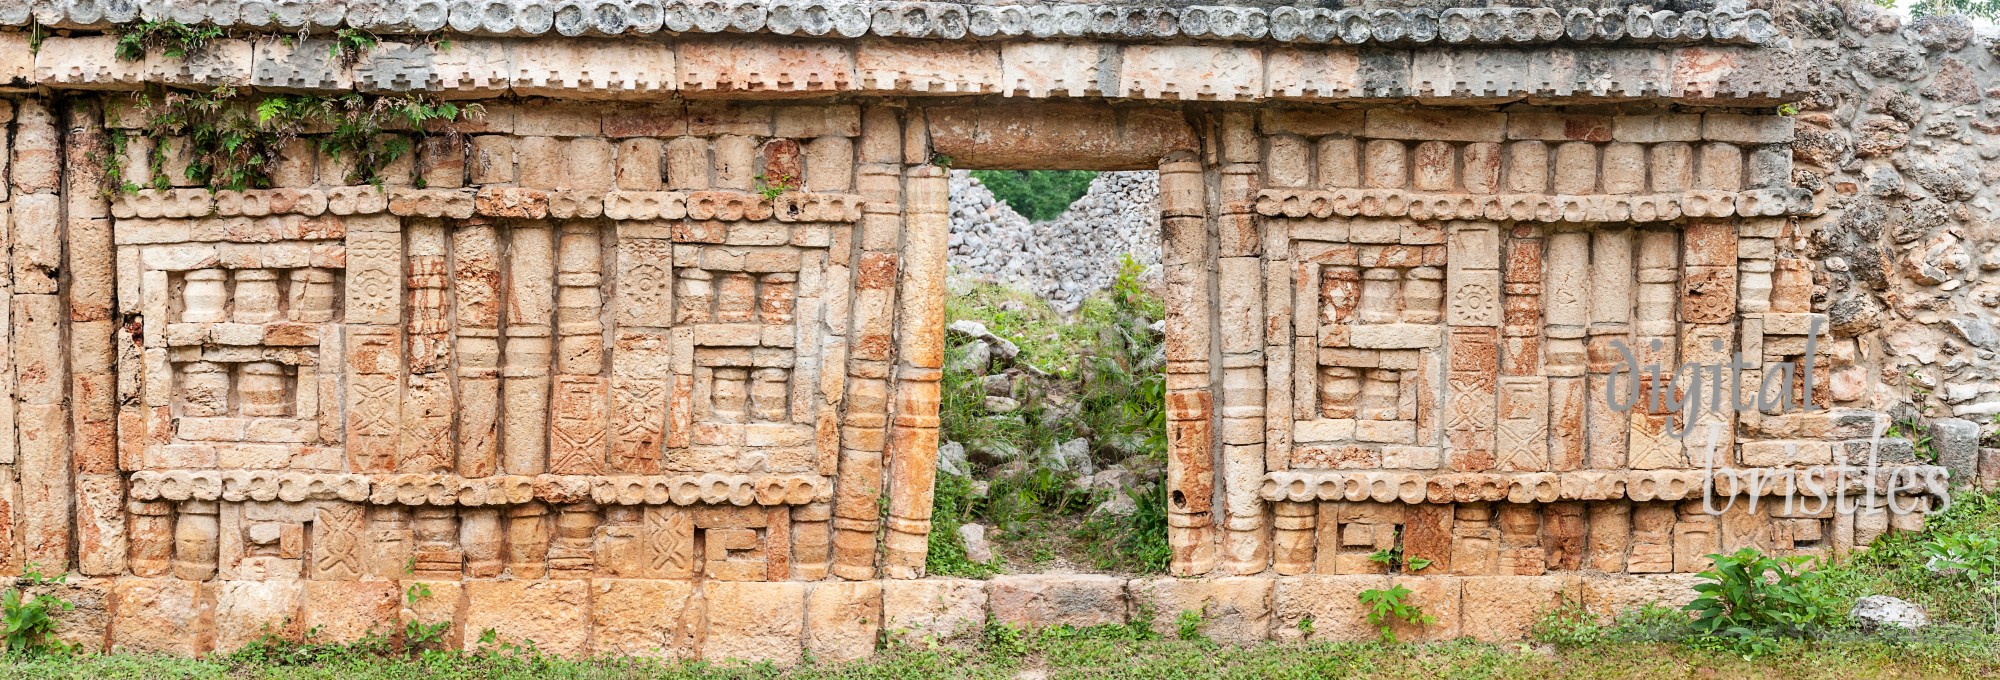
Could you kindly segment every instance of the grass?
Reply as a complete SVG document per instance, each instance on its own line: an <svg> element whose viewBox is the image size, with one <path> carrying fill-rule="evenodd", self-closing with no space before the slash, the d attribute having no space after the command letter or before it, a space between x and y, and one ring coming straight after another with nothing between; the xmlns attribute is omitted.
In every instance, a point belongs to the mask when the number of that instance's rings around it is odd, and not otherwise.
<svg viewBox="0 0 2000 680"><path fill-rule="evenodd" d="M409 658L361 652L317 654L304 661L237 656L202 660L124 654L97 656L0 659L0 679L29 678L54 680L203 679L449 680L554 678L586 680L794 678L798 679L1013 678L1027 672L1049 678L1138 679L1218 678L1464 678L1542 680L1546 678L1703 678L1771 677L1940 678L1993 677L2000 672L2000 659L1990 639L1785 642L1769 654L1752 659L1688 645L1653 643L1605 643L1573 648L1464 641L1398 645L1378 643L1272 643L1243 647L1221 645L1202 639L1163 639L1132 627L1058 628L1032 632L991 624L975 639L958 643L893 646L872 659L846 664L806 662L788 670L765 664L720 664L623 658L565 660L516 649L471 653L432 652Z"/></svg>

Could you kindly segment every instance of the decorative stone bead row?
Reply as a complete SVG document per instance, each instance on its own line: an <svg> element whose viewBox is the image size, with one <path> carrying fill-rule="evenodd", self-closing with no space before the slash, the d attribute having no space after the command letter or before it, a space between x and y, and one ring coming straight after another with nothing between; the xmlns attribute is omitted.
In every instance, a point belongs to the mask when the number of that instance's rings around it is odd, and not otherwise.
<svg viewBox="0 0 2000 680"><path fill-rule="evenodd" d="M1678 194L1605 195L1494 194L1482 195L1425 193L1391 189L1267 189L1260 192L1255 207L1256 213L1270 217L1306 218L1351 217L1408 217L1421 220L1477 219L1546 222L1643 222L1670 221L1686 217L1759 217L1807 214L1811 209L1811 193L1801 188L1752 190L1740 192L1694 190Z"/></svg>
<svg viewBox="0 0 2000 680"><path fill-rule="evenodd" d="M805 41L779 37L737 37L664 42L545 39L527 40L468 39L453 41L447 50L428 43L384 41L349 66L331 58L331 41L220 40L186 60L154 55L139 63L119 60L112 36L51 37L30 51L26 32L0 32L0 79L22 79L55 88L138 90L149 83L208 88L223 85L319 91L446 92L469 97L507 94L594 99L638 98L677 91L1023 95L1112 96L1143 99L1261 101L1429 97L1672 98L1686 100L1794 101L1806 91L1800 60L1787 50L1725 46L1637 47L1584 46L1569 50L1527 50L1509 47L1446 46L1406 49L1300 45L1258 49L1229 45L1170 45L1069 42L964 43L928 50L921 43ZM1105 50L1117 51L1118 59L1102 59Z"/></svg>
<svg viewBox="0 0 2000 680"><path fill-rule="evenodd" d="M149 189L121 194L111 204L113 216L124 219L227 217L296 214L305 216L375 214L385 212L401 216L465 219L474 215L531 219L584 219L604 216L621 220L675 220L759 221L771 219L791 223L859 221L862 201L858 195L786 192L767 199L759 194L729 191L661 192L540 190L515 187L488 187L480 189L420 189L405 187L342 186L325 189L271 189L213 192L197 188L159 190Z"/></svg>
<svg viewBox="0 0 2000 680"><path fill-rule="evenodd" d="M130 478L130 498L141 501L167 500L282 501L342 500L387 505L506 505L533 502L638 505L797 505L831 500L832 483L823 476L796 474L718 474L655 476L594 476L572 475L504 476L477 478L423 474L379 475L251 470L171 470L134 472Z"/></svg>
<svg viewBox="0 0 2000 680"><path fill-rule="evenodd" d="M1517 503L1589 500L1675 501L1702 497L1711 487L1717 496L1797 494L1807 496L1844 490L1849 493L1866 490L1872 471L1863 467L1824 467L1816 468L1755 468L1700 470L1583 471L1560 473L1480 473L1434 474L1424 472L1299 470L1269 472L1258 491L1265 501L1362 501L1418 503L1510 502ZM1879 493L1895 489L1906 493L1943 494L1948 487L1948 470L1940 466L1884 466L1873 470L1873 486Z"/></svg>
<svg viewBox="0 0 2000 680"><path fill-rule="evenodd" d="M1769 14L1763 10L1686 12L1616 9L1486 8L1345 10L1216 6L1176 8L1065 3L997 6L939 2L648 0L243 0L0 0L0 25L90 28L145 19L258 30L330 31L344 26L388 34L416 34L446 31L471 34L592 36L658 33L749 33L856 38L866 36L943 39L1032 37L1161 40L1181 37L1212 40L1366 44L1482 43L1527 44L1558 42L1707 42L1763 44L1778 35Z"/></svg>
<svg viewBox="0 0 2000 680"><path fill-rule="evenodd" d="M388 199L382 189L373 186L359 185L314 189L281 188L277 189L211 191L199 188L158 190L146 189L118 195L111 205L113 216L120 218L182 218L211 216L230 217L244 216L255 217L277 214L316 216L323 214L347 215L380 213L388 209Z"/></svg>

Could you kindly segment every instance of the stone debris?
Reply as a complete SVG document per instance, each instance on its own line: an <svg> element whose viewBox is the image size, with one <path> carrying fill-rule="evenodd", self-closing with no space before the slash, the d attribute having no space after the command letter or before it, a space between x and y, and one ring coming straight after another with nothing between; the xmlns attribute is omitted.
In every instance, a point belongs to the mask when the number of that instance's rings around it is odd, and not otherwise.
<svg viewBox="0 0 2000 680"><path fill-rule="evenodd" d="M1054 220L1032 223L999 200L967 171L953 171L951 178L951 267L961 276L1009 285L1039 295L1064 314L1075 311L1086 296L1110 286L1125 255L1152 271L1160 264L1157 172L1101 172L1091 183L1088 191Z"/></svg>
<svg viewBox="0 0 2000 680"><path fill-rule="evenodd" d="M1883 595L1871 595L1857 599L1848 615L1865 631L1878 631L1892 628L1910 630L1926 627L1930 622L1927 614L1921 606L1894 597Z"/></svg>

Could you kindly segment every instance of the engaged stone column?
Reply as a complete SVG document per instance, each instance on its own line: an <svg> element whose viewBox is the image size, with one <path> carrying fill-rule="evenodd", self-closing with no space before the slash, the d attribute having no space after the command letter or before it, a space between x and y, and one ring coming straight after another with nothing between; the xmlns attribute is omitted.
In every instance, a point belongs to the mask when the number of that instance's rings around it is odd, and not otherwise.
<svg viewBox="0 0 2000 680"><path fill-rule="evenodd" d="M1189 154L1176 153L1160 164L1160 192L1166 296L1165 342L1167 394L1166 405L1169 450L1167 472L1169 539L1172 550L1170 573L1179 576L1200 575L1215 569L1217 559L1211 508L1214 485L1210 312L1209 259L1204 177L1199 163Z"/></svg>
<svg viewBox="0 0 2000 680"><path fill-rule="evenodd" d="M1221 422L1222 467L1226 517L1225 570L1233 574L1254 574L1264 571L1271 563L1271 530L1265 522L1265 503L1257 493L1266 470L1265 411L1266 407L1264 290L1258 220L1253 210L1259 187L1260 138L1256 136L1249 113L1223 116L1223 151L1228 162L1219 175L1217 286L1217 316L1223 363Z"/></svg>
<svg viewBox="0 0 2000 680"><path fill-rule="evenodd" d="M553 230L546 223L521 222L510 228L509 266L504 354L502 363L504 416L502 420L502 470L511 475L537 475L547 470L549 377L554 298L555 259Z"/></svg>
<svg viewBox="0 0 2000 680"><path fill-rule="evenodd" d="M71 373L72 464L75 475L77 569L88 576L122 575L126 569L124 480L118 474L117 400L118 396L114 339L120 332L113 318L115 275L112 232L101 162L94 159L105 147L101 112L93 101L79 100L68 111L63 190L65 202L68 339Z"/></svg>
<svg viewBox="0 0 2000 680"><path fill-rule="evenodd" d="M12 225L13 285L11 338L18 405L14 428L6 436L19 436L14 472L19 478L18 540L22 546L21 563L5 565L10 574L32 564L46 573L68 570L72 537L72 454L68 397L71 346L64 342L63 313L58 280L66 264L61 196L61 148L54 114L39 100L28 99L19 104L12 150Z"/></svg>
<svg viewBox="0 0 2000 680"><path fill-rule="evenodd" d="M949 221L947 172L938 166L922 166L908 170L906 216L902 253L901 301L895 419L889 450L891 481L885 557L887 573L892 578L921 578L928 544L936 468L941 369L943 356L944 306Z"/></svg>
<svg viewBox="0 0 2000 680"><path fill-rule="evenodd" d="M904 126L895 111L872 107L864 114L856 188L864 202L858 234L858 259L850 264L842 259L848 248L832 247L829 256L829 281L847 278L852 280L851 312L833 299L828 302L828 320L851 314L839 330L846 331L847 342L828 349L827 374L832 375L843 350L847 354L843 421L841 425L835 496L832 511L832 573L844 579L863 580L875 578L876 535L880 521L880 502L888 412L888 374L891 351L899 250L903 231L903 179L899 164L927 162L928 147L921 123ZM837 395L842 385L831 386Z"/></svg>

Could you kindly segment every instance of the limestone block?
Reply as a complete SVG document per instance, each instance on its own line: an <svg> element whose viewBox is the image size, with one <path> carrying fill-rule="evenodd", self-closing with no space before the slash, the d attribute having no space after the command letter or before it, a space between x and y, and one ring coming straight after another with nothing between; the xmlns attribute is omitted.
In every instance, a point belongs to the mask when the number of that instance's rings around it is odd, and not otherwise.
<svg viewBox="0 0 2000 680"><path fill-rule="evenodd" d="M1369 138L1469 142L1499 142L1505 139L1506 115L1498 113L1428 110L1384 109L1369 109L1362 135Z"/></svg>
<svg viewBox="0 0 2000 680"><path fill-rule="evenodd" d="M871 656L875 650L877 635L883 624L883 584L892 581L823 582L812 585L806 599L805 644L816 660L846 662Z"/></svg>
<svg viewBox="0 0 2000 680"><path fill-rule="evenodd" d="M467 632L463 631L461 610L463 585L460 581L401 581L405 595L399 619L406 629L409 623L432 624L443 622L452 623L445 633L440 645L445 649L459 649Z"/></svg>
<svg viewBox="0 0 2000 680"><path fill-rule="evenodd" d="M1000 72L998 84L1001 93L1011 96L1022 95L1033 98L1041 98L1060 93L1071 97L1098 96L1106 94L1101 86L1104 81L1102 65L1107 57L1120 49L1114 44L1095 43L1008 42L1000 46Z"/></svg>
<svg viewBox="0 0 2000 680"><path fill-rule="evenodd" d="M801 92L845 90L855 84L853 48L845 44L793 42L782 45L741 39L716 39L684 42L678 45L678 80L681 89L691 91Z"/></svg>
<svg viewBox="0 0 2000 680"><path fill-rule="evenodd" d="M215 625L214 649L219 652L230 652L257 641L268 634L283 640L300 641L303 637L303 582L294 580L272 580L268 581L230 581L217 584L214 609Z"/></svg>
<svg viewBox="0 0 2000 680"><path fill-rule="evenodd" d="M1580 592L1573 594L1599 621L1608 622L1617 615L1652 604L1657 604L1677 609L1696 595L1692 587L1703 581L1692 574L1614 574L1588 574L1580 579Z"/></svg>
<svg viewBox="0 0 2000 680"><path fill-rule="evenodd" d="M62 583L48 583L27 588L30 593L60 597L72 605L71 609L56 616L55 634L58 638L86 653L104 652L112 622L112 606L114 591L119 579L103 578L71 578Z"/></svg>
<svg viewBox="0 0 2000 680"><path fill-rule="evenodd" d="M1001 82L1001 49L997 46L970 42L948 43L916 43L877 41L866 41L856 47L855 66L860 89L891 92L934 94L977 94L999 91Z"/></svg>
<svg viewBox="0 0 2000 680"><path fill-rule="evenodd" d="M701 651L702 658L708 660L770 661L785 666L797 663L804 641L806 584L795 582L765 582L711 581L705 587L708 627Z"/></svg>
<svg viewBox="0 0 2000 680"><path fill-rule="evenodd" d="M1127 586L1137 611L1152 611L1152 619L1146 622L1156 634L1170 638L1178 633L1177 623L1183 612L1194 612L1202 615L1201 635L1216 641L1243 644L1259 642L1271 637L1273 594L1276 580L1262 577L1225 577L1199 580L1164 578L1131 580Z"/></svg>
<svg viewBox="0 0 2000 680"><path fill-rule="evenodd" d="M304 625L306 630L316 631L315 641L336 643L357 641L373 634L383 636L393 635L398 627L403 594L399 583L394 581L314 581L304 582Z"/></svg>
<svg viewBox="0 0 2000 680"><path fill-rule="evenodd" d="M507 43L509 85L516 94L526 96L559 96L577 98L582 94L625 98L658 93L675 89L678 75L674 51L669 45L641 40L594 42L585 50L579 44L553 40L534 40ZM456 43L447 53L457 51Z"/></svg>
<svg viewBox="0 0 2000 680"><path fill-rule="evenodd" d="M913 580L882 580L883 620L891 639L904 641L947 640L976 632L985 619L988 600L986 582L962 579L929 578Z"/></svg>
<svg viewBox="0 0 2000 680"><path fill-rule="evenodd" d="M695 655L696 627L701 613L692 610L693 583L680 580L637 580L604 579L591 582L592 654L691 658Z"/></svg>
<svg viewBox="0 0 2000 680"><path fill-rule="evenodd" d="M487 629L493 630L499 642L519 644L532 638L537 648L553 654L571 656L584 655L586 642L591 630L590 582L579 580L550 580L546 581L469 581L465 583L466 610L464 614L465 643L470 651Z"/></svg>
<svg viewBox="0 0 2000 680"><path fill-rule="evenodd" d="M1119 90L1124 96L1155 99L1168 98L1187 100L1207 99L1248 101L1260 96L1265 92L1262 50L1235 47L1140 45L1128 45L1122 49Z"/></svg>
<svg viewBox="0 0 2000 680"><path fill-rule="evenodd" d="M110 644L112 649L134 652L195 656L212 650L215 637L212 596L207 591L211 586L200 582L176 579L133 579L120 579L113 588L110 610L115 614L110 626Z"/></svg>
<svg viewBox="0 0 2000 680"><path fill-rule="evenodd" d="M1544 576L1471 576L1463 578L1462 615L1467 636L1483 641L1496 642L1520 640L1526 637L1533 623L1546 612L1560 605L1564 597L1579 598L1581 593L1580 580L1576 575L1548 575Z"/></svg>
<svg viewBox="0 0 2000 680"><path fill-rule="evenodd" d="M1064 624L1079 628L1095 625L1125 623L1127 603L1124 581L1115 577L1092 575L1008 575L991 580L989 591L991 612L994 618L1003 622L1033 628Z"/></svg>
<svg viewBox="0 0 2000 680"><path fill-rule="evenodd" d="M1367 623L1366 616L1369 609L1358 600L1359 593L1365 590L1391 588L1391 576L1366 574L1362 575L1315 575L1291 577L1278 579L1274 589L1274 605L1273 638L1288 641L1304 640L1319 641L1359 640L1379 638L1379 630ZM1311 621L1309 636L1301 622L1309 617Z"/></svg>

